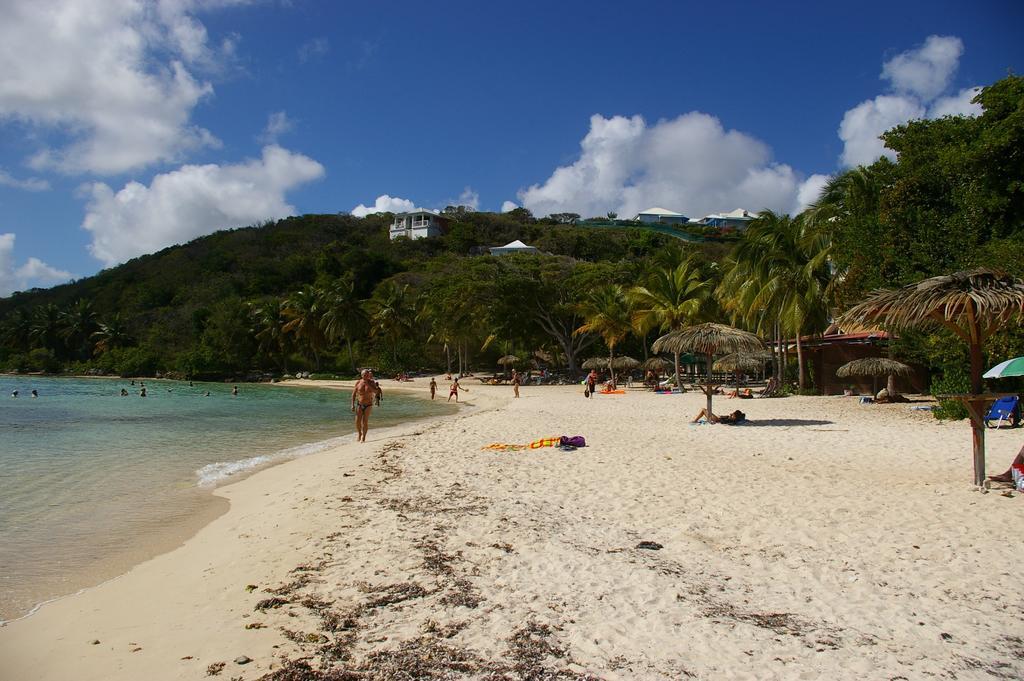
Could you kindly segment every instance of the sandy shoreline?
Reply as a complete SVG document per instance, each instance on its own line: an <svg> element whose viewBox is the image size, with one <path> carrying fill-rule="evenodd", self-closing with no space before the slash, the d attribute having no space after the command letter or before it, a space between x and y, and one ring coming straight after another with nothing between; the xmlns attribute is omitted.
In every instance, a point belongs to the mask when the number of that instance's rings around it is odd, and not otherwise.
<svg viewBox="0 0 1024 681"><path fill-rule="evenodd" d="M703 401L698 395L658 396L638 391L586 401L576 387L523 388L523 399L512 401L510 388L469 384L468 407L454 416L370 432L370 443L348 444L272 467L216 491L231 502L230 509L178 548L92 590L48 604L32 617L0 628L0 679L168 679L205 677L209 665L224 662L223 678L253 679L281 668L284 658L363 671L365 678L387 678L389 664L514 677L543 668L562 670L560 678L763 678L1020 677L1024 667L1016 529L1024 513L1020 497L977 493L970 484L970 434L964 423L942 424L903 405L863 406L843 397L743 401L752 424L739 427L686 425ZM501 453L480 450L490 442L522 442L555 434L586 435L590 447L571 453L548 449ZM989 473L1001 472L1021 444L1020 431L989 432ZM664 545L657 551L635 548L643 540ZM423 380L410 384L389 387L426 391Z"/></svg>

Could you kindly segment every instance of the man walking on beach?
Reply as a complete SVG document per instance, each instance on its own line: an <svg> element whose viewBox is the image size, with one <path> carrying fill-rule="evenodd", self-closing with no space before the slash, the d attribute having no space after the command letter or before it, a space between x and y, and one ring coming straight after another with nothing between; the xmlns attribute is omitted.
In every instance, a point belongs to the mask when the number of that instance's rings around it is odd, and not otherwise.
<svg viewBox="0 0 1024 681"><path fill-rule="evenodd" d="M355 414L355 421L358 442L365 442L368 426L369 415L378 392L378 388L370 370L363 370L360 379L356 382L352 395L352 404L351 409Z"/></svg>

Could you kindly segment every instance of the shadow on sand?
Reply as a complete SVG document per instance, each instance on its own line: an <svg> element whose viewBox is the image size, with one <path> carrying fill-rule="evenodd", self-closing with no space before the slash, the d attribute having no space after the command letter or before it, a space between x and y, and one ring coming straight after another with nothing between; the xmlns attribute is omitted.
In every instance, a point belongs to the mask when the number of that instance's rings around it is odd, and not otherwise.
<svg viewBox="0 0 1024 681"><path fill-rule="evenodd" d="M746 420L742 425L748 427L788 426L812 426L831 425L835 423L829 420L807 419L759 419L755 420Z"/></svg>

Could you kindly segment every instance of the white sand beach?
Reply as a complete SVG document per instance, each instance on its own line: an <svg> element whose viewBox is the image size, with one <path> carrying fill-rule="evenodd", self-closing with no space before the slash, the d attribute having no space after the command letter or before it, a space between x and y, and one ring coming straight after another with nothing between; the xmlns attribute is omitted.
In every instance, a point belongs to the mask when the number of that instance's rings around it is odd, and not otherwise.
<svg viewBox="0 0 1024 681"><path fill-rule="evenodd" d="M251 680L288 668L278 679L318 678L305 668L340 670L333 678L880 679L1024 677L1024 602L1019 535L1024 499L998 484L985 494L971 486L970 430L965 423L941 423L907 405L860 405L855 398L800 397L743 401L715 398L717 413L743 408L751 422L740 426L687 424L704 402L701 394L657 395L637 390L586 400L578 387L526 387L515 401L509 388L467 384L467 407L455 416L369 432L369 443L348 444L279 465L219 490L231 508L179 547L110 582L43 606L36 614L0 628L0 678L4 681L228 678ZM560 434L585 436L589 446L569 453L550 448L507 452L482 450L492 442L520 443ZM1022 430L988 432L988 473L1002 472L1022 444ZM660 550L636 548L642 541L661 544ZM427 391L423 378L406 387Z"/></svg>

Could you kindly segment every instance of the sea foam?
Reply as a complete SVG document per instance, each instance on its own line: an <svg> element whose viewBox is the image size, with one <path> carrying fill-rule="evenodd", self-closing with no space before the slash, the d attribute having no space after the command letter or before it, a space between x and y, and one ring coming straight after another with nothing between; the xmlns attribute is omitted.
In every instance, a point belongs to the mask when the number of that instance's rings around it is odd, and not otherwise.
<svg viewBox="0 0 1024 681"><path fill-rule="evenodd" d="M275 453L256 456L238 460L216 462L205 465L196 471L197 479L197 485L203 487L214 486L233 476L270 464L292 459L311 454L352 441L354 435L347 435L317 442L305 444L281 450Z"/></svg>

